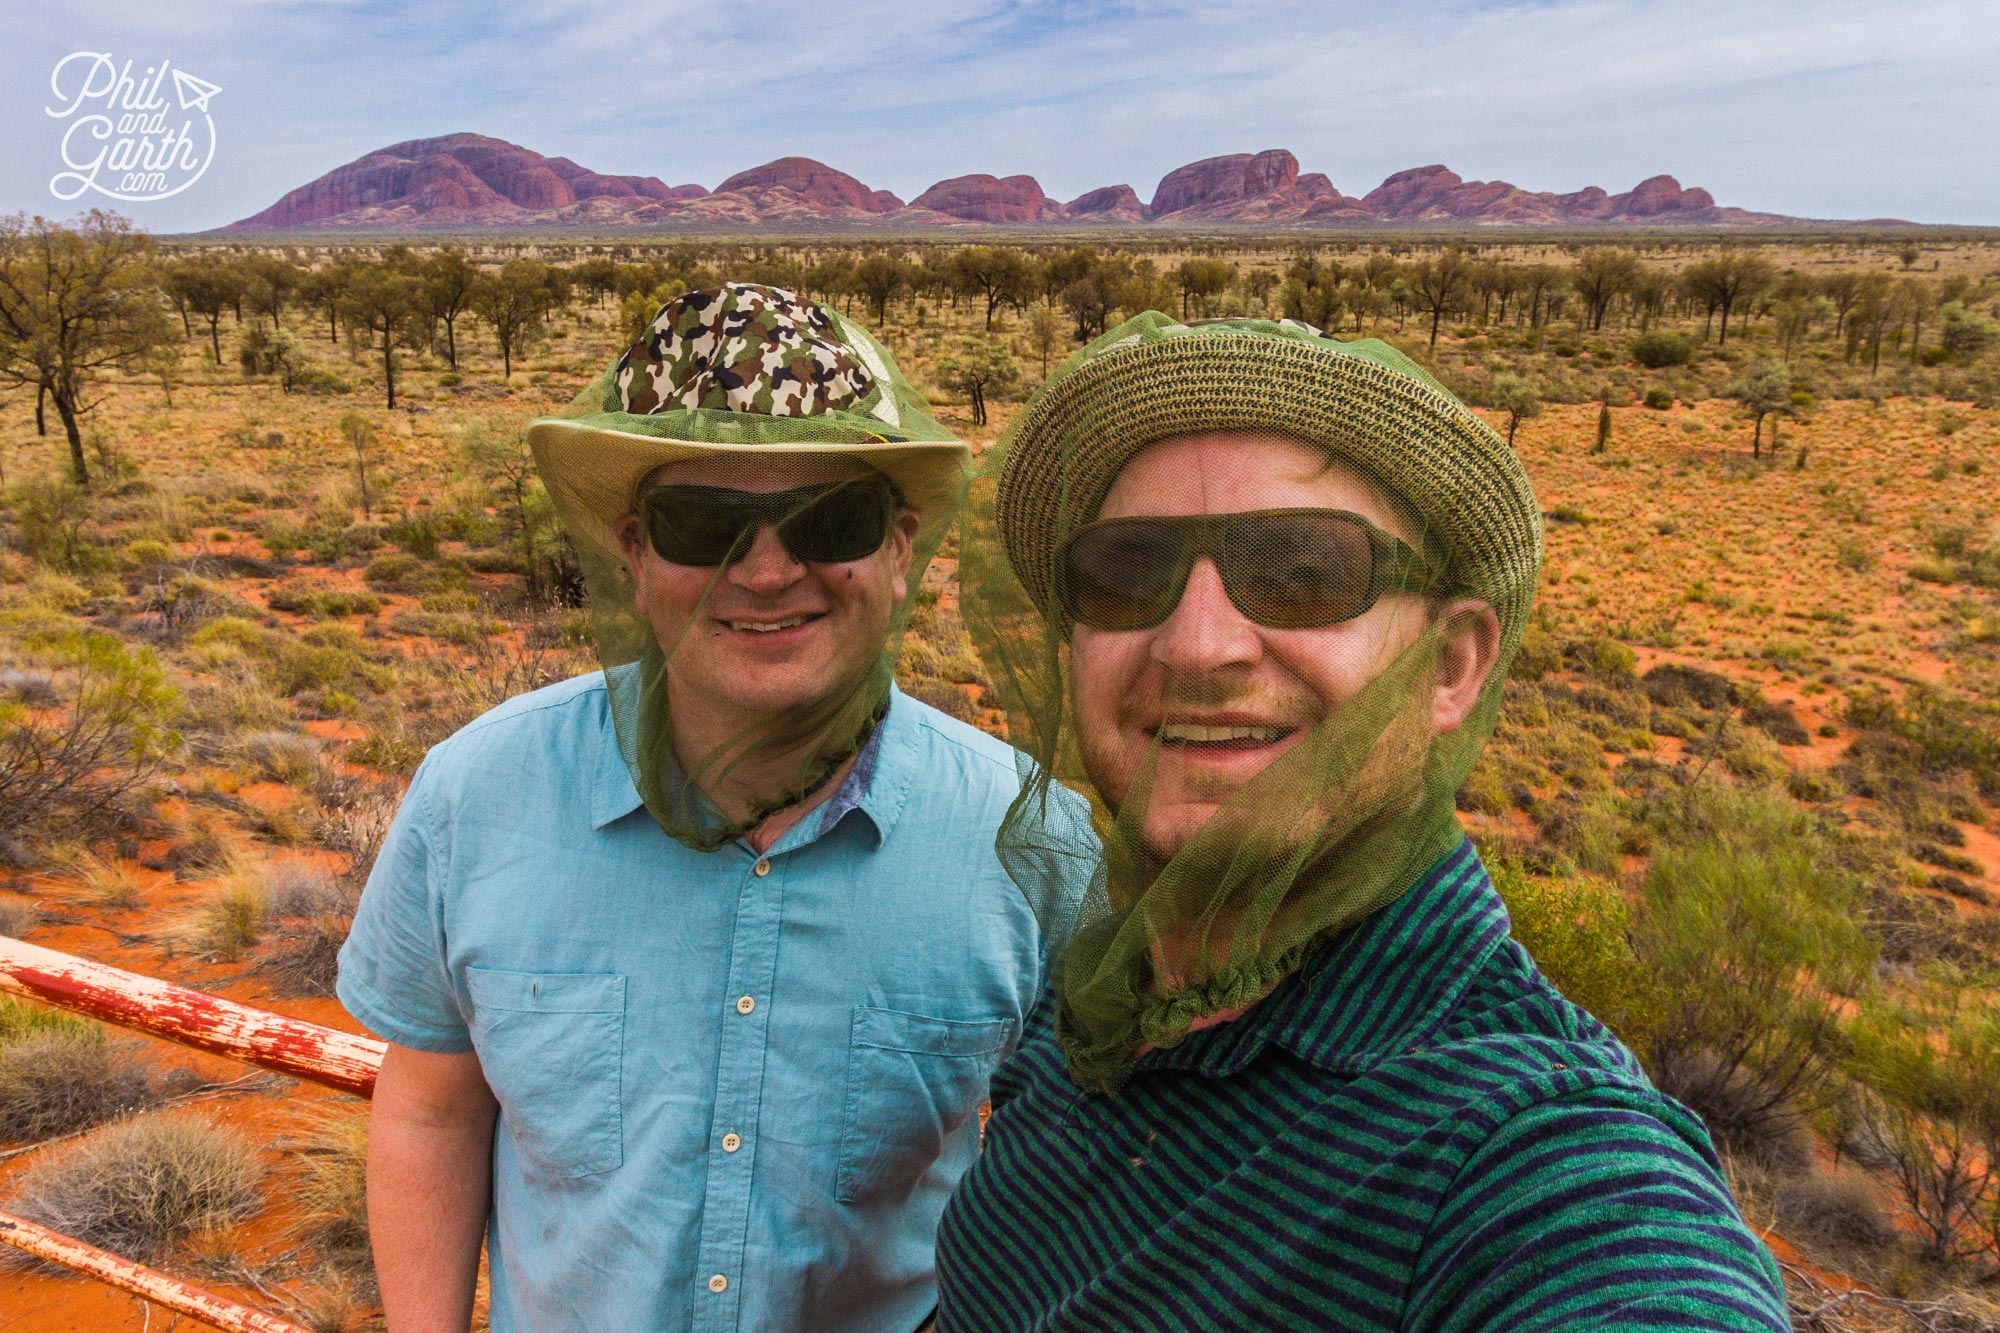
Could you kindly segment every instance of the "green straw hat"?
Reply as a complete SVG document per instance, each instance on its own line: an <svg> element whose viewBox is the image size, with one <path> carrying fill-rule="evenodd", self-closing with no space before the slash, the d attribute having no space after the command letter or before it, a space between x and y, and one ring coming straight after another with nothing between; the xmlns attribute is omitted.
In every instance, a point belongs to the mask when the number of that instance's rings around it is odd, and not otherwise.
<svg viewBox="0 0 2000 1333"><path fill-rule="evenodd" d="M699 457L822 454L856 458L884 472L928 526L946 524L961 500L970 468L970 449L930 416L923 398L902 376L886 349L868 332L831 309L774 286L731 283L678 297L662 307L646 332L562 414L530 421L526 434L538 468L572 542L611 557L618 551L612 525L633 510L638 484L663 464Z"/></svg>
<svg viewBox="0 0 2000 1333"><path fill-rule="evenodd" d="M1452 586L1494 605L1509 653L1525 625L1542 558L1542 517L1526 472L1505 440L1406 356L1378 339L1344 343L1300 322L1234 319L1184 323L1150 310L1113 328L1062 363L1013 423L999 483L998 524L1009 562L1037 608L1047 613L1059 536L1093 519L1118 472L1145 446L1172 436L1227 430L1261 430L1314 443L1372 476L1409 504L1445 545Z"/></svg>

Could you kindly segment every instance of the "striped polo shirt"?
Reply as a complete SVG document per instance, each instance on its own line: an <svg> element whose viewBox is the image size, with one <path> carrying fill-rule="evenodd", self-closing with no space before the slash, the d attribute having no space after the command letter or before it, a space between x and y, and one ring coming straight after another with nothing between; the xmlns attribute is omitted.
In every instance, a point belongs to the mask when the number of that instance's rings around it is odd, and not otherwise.
<svg viewBox="0 0 2000 1333"><path fill-rule="evenodd" d="M1399 899L1336 939L1246 1015L1140 1057L1130 1082L1115 1096L1082 1091L1069 1078L1044 996L1017 1053L995 1076L985 1150L946 1208L939 1235L940 1333L1310 1329L1790 1329L1780 1275L1767 1248L1746 1229L1700 1119L1650 1085L1631 1053L1591 1016L1563 998L1508 933L1507 911L1468 839Z"/></svg>

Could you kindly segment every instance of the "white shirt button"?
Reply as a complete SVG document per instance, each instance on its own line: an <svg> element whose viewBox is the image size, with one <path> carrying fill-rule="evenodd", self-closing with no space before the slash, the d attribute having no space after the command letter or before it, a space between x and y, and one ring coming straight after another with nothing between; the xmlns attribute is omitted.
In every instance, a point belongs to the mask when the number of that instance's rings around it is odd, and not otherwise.
<svg viewBox="0 0 2000 1333"><path fill-rule="evenodd" d="M746 994L740 997L735 1004L737 1012L741 1015L751 1015L757 1003L752 996Z"/></svg>
<svg viewBox="0 0 2000 1333"><path fill-rule="evenodd" d="M717 1294L723 1293L728 1288L728 1278L724 1275L719 1273L712 1276L708 1281L708 1286L710 1291Z"/></svg>
<svg viewBox="0 0 2000 1333"><path fill-rule="evenodd" d="M726 1153L735 1153L741 1146L742 1140L738 1134L731 1132L722 1136L721 1145Z"/></svg>
<svg viewBox="0 0 2000 1333"><path fill-rule="evenodd" d="M764 877L770 872L771 866L769 859L760 859L753 868L754 874L759 877Z"/></svg>

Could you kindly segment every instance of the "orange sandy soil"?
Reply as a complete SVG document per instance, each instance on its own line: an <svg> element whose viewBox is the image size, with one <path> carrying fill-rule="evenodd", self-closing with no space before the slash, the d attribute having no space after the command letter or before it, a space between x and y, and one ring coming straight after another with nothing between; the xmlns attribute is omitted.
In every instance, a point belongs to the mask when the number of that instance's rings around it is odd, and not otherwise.
<svg viewBox="0 0 2000 1333"><path fill-rule="evenodd" d="M1520 426L1517 443L1547 511L1576 510L1584 521L1549 521L1542 604L1562 637L1610 636L1635 648L1641 671L1661 661L1685 662L1760 685L1767 697L1792 704L1813 740L1783 753L1798 768L1830 765L1853 736L1840 712L1854 684L1942 683L1988 698L2000 697L2000 649L1967 638L1967 604L1996 616L1992 594L1909 581L1910 559L1926 550L1924 534L1946 520L1987 523L2000 464L2000 426L1994 415L1951 404L1966 424L1952 436L1939 432L1942 402L1826 403L1808 424L1787 423L1776 469L1748 476L1749 427L1723 402L1658 411L1618 409L1609 453L1590 455L1597 406L1558 406ZM290 397L215 373L176 387L173 408L161 408L156 384L124 385L105 406L102 424L166 486L232 475L275 486L295 470L313 474L316 494L342 486L348 473L333 422L356 401ZM123 863L143 901L128 911L92 906L80 884L57 874L28 875L14 885L45 912L34 942L346 1029L358 1029L333 1000L278 999L251 969L257 950L238 963L213 963L163 948L177 916L215 886ZM513 424L566 400L583 363L556 353L518 368L511 388L452 394L407 374L408 411L372 414L389 423L375 484L411 503L445 496L457 429L476 419ZM282 1144L298 1108L331 1095L300 1085L202 1102L188 1110L247 1129L271 1163L266 1208L233 1237L238 1254L252 1262L285 1251L293 1218ZM124 1333L149 1327L140 1304L87 1281L0 1275L0 1333ZM176 773L183 792L209 782L260 809L297 805L303 793L221 771ZM268 555L247 533L267 514L245 511L201 529L179 553ZM412 655L463 651L395 633L389 621L415 599L393 595L379 614L340 621ZM222 828L251 865L311 853L261 844L225 813L203 808L197 818ZM1988 826L1963 825L1966 853L1984 865L1983 886L2000 897L2000 837ZM149 1059L160 1069L185 1064L212 1081L240 1077L243 1067L151 1042ZM285 564L274 571L287 585L362 590L358 571ZM348 718L300 717L304 729L325 741L334 760L366 731ZM11 412L0 428L10 458L49 450ZM221 578L229 594L265 607L273 580ZM1532 836L1533 828L1519 812L1467 823ZM940 607L956 614L955 564L945 563ZM1656 737L1652 757L1671 763L1683 753L1681 742ZM0 1188L31 1159L0 1164ZM997 436L1000 421L972 433L982 445ZM274 448L261 437L281 426L287 440ZM268 1298L239 1287L231 1292L268 1307ZM1928 475L1941 459L1953 469L1940 481ZM183 801L167 801L162 814L188 813ZM1995 910L1949 899L1960 912ZM295 630L311 622L280 615Z"/></svg>

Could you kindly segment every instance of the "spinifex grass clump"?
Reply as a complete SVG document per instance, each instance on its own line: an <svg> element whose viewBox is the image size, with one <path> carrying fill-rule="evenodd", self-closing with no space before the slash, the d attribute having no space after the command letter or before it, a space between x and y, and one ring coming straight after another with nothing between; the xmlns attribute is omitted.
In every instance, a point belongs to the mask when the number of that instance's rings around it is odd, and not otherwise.
<svg viewBox="0 0 2000 1333"><path fill-rule="evenodd" d="M89 1127L147 1101L152 1094L151 1083L128 1044L109 1042L101 1025L9 999L0 999L0 1142L31 1142Z"/></svg>
<svg viewBox="0 0 2000 1333"><path fill-rule="evenodd" d="M142 1263L155 1263L195 1234L231 1226L257 1211L262 1167L252 1146L241 1134L189 1117L148 1116L108 1126L59 1156L38 1161L18 1178L4 1205L9 1210L52 1229ZM61 1271L12 1249L0 1252L0 1267Z"/></svg>

